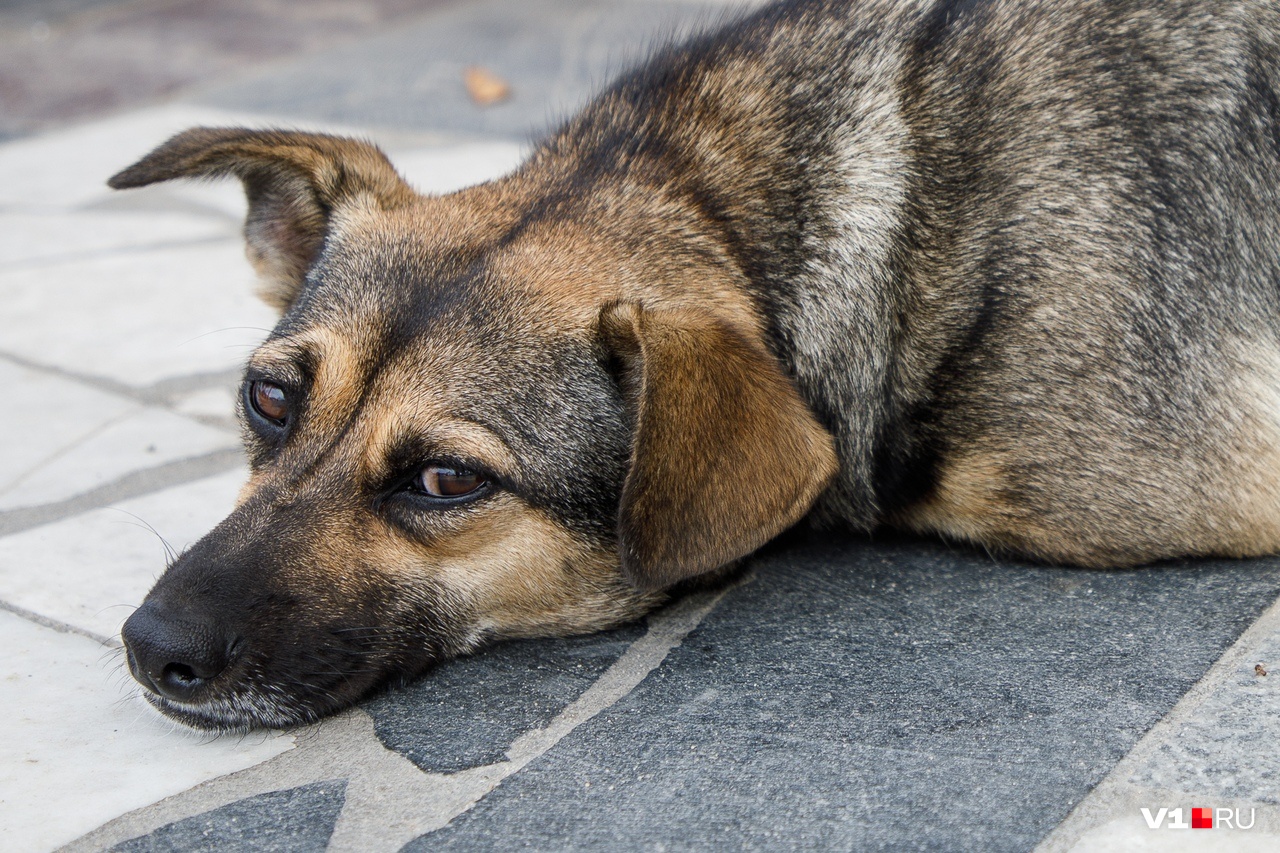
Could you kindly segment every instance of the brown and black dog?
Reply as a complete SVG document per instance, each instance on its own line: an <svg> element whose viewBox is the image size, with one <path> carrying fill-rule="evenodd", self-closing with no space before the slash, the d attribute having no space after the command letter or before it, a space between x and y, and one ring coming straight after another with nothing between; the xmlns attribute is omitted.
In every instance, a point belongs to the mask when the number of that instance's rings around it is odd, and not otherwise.
<svg viewBox="0 0 1280 853"><path fill-rule="evenodd" d="M247 249L283 319L247 365L241 411L253 473L232 516L174 562L124 628L130 667L160 710L197 727L297 724L349 704L376 686L497 638L588 632L638 617L682 580L716 574L806 516L867 531L883 524L968 540L999 552L1088 567L1125 566L1181 555L1257 555L1280 551L1280 4L1262 0L869 0L783 3L652 57L555 132L511 176L439 198L416 194L374 146L348 139L278 131L195 129L179 135L110 181L118 189L183 177L238 176L248 193Z"/></svg>

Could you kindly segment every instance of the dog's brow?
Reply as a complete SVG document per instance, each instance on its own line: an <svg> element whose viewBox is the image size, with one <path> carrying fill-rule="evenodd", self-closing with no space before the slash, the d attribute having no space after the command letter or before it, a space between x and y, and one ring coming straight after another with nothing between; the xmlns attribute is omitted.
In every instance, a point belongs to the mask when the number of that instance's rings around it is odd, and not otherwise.
<svg viewBox="0 0 1280 853"><path fill-rule="evenodd" d="M303 364L309 359L309 349L303 343L290 339L283 339L265 342L249 359L249 368L271 372L277 378L300 384L304 381Z"/></svg>
<svg viewBox="0 0 1280 853"><path fill-rule="evenodd" d="M305 373L296 359L281 357L274 355L256 356L249 363L250 372L268 374L273 380L294 386L303 386L306 382Z"/></svg>
<svg viewBox="0 0 1280 853"><path fill-rule="evenodd" d="M424 434L424 439L429 445L443 448L457 448L486 461L497 469L499 473L512 473L517 467L517 460L511 449L501 437L491 429L477 422L465 420L457 420L434 425Z"/></svg>
<svg viewBox="0 0 1280 853"><path fill-rule="evenodd" d="M388 465L390 461L407 457L424 457L416 461L427 461L426 457L435 456L482 463L499 475L512 476L519 469L516 456L506 442L493 430L479 423L462 419L455 419L435 421L424 428L415 428L411 423L398 419L386 422L370 440L366 448L366 464L370 470L379 470Z"/></svg>

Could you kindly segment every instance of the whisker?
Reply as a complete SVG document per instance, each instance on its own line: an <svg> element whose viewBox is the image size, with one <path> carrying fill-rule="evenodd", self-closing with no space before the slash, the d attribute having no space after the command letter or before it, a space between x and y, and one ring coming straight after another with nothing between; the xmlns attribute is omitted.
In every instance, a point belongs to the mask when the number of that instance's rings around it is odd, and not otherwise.
<svg viewBox="0 0 1280 853"><path fill-rule="evenodd" d="M144 519L134 513L115 507L110 507L111 510L130 516L138 522L140 526L149 531L159 540L165 550L167 562L171 564L177 560L178 553L167 539L156 530L156 528Z"/></svg>

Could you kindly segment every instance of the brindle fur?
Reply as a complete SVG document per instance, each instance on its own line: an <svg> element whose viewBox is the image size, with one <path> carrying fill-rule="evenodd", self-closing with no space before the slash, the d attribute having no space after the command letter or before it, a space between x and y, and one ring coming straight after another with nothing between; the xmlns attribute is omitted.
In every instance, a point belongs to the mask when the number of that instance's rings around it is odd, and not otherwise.
<svg viewBox="0 0 1280 853"><path fill-rule="evenodd" d="M228 666L185 702L151 696L164 711L200 727L298 723L351 703L388 677L409 676L493 638L591 631L634 618L661 601L670 584L732 564L805 515L863 530L888 524L970 540L994 551L1083 566L1127 566L1179 555L1253 555L1280 551L1280 6L1269 0L870 0L779 4L654 56L553 133L512 176L441 198L415 194L370 144L302 133L196 129L179 135L112 180L115 187L229 173L243 179L250 201L246 241L282 319L246 371L286 386L297 407L283 435L244 415L253 474L236 512L168 569L143 606L150 617L228 644ZM426 461L445 459L482 468L501 488L448 509L427 507L402 487Z"/></svg>

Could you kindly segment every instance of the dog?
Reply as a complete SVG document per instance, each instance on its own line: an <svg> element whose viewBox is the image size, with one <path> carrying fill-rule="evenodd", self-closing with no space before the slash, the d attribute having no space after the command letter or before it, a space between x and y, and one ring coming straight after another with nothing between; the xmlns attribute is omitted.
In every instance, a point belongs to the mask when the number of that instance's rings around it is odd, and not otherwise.
<svg viewBox="0 0 1280 853"><path fill-rule="evenodd" d="M198 128L179 134L109 181L117 189L182 178L239 177L247 193L246 250L281 321L246 366L240 412L252 474L232 515L173 562L123 629L129 667L159 710L196 728L235 729L305 723L492 640L589 632L638 618L683 584L714 579L800 520L864 531L890 527L972 543L999 554L1078 567L1126 567L1181 556L1270 554L1280 550L1280 6L1269 0L820 0L775 4L652 55L547 137L510 176L435 198L412 191L378 149L364 141L292 131Z"/></svg>

